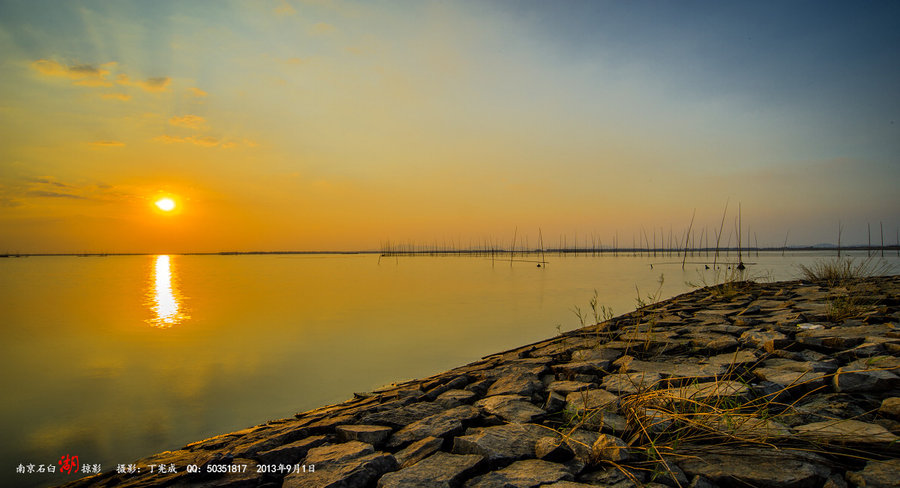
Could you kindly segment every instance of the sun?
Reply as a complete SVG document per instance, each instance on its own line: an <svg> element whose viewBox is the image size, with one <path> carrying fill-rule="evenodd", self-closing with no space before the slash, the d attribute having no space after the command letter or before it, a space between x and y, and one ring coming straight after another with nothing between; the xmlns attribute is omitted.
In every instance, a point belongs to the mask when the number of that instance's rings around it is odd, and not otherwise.
<svg viewBox="0 0 900 488"><path fill-rule="evenodd" d="M167 198L162 198L156 201L155 204L160 210L167 212L174 210L176 206L175 200L165 197Z"/></svg>

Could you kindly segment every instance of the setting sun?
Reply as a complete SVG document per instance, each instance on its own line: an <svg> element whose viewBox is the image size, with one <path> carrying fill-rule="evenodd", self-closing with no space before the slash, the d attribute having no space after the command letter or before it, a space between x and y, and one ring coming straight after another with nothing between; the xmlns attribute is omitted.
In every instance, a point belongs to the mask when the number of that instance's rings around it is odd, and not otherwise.
<svg viewBox="0 0 900 488"><path fill-rule="evenodd" d="M171 211L177 206L174 200L170 198L163 198L156 201L155 205L160 209L167 212Z"/></svg>

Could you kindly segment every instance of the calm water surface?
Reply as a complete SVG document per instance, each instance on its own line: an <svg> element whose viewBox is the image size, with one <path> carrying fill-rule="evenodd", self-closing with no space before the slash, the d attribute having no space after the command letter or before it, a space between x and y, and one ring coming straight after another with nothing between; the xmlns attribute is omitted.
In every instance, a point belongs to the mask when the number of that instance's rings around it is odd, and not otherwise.
<svg viewBox="0 0 900 488"><path fill-rule="evenodd" d="M158 451L176 449L187 443L347 399L356 391L366 391L392 382L427 376L499 351L544 339L580 325L571 308L586 308L594 290L618 314L633 310L638 287L642 296L658 291L663 299L693 289L686 281L714 283L714 273L690 262L683 272L675 258L622 257L548 257L548 267L469 257L406 257L386 259L373 255L246 255L242 256L161 256L39 257L0 259L0 358L3 398L0 408L0 485L37 486L67 482L75 476L15 474L17 465L56 465L61 455L78 455L81 464L100 464L104 471ZM779 280L797 277L796 265L823 258L823 254L782 256L778 253L751 258L750 276Z"/></svg>

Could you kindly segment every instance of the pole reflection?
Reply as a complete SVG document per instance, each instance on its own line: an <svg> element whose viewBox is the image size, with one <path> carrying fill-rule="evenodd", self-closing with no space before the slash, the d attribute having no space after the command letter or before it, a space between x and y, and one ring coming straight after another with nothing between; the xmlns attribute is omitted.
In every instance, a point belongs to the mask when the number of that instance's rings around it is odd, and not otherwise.
<svg viewBox="0 0 900 488"><path fill-rule="evenodd" d="M146 321L154 327L167 328L179 324L190 317L182 313L181 296L178 290L173 284L173 271L169 255L159 255L155 256L151 279L151 288L148 294L150 307L154 316Z"/></svg>

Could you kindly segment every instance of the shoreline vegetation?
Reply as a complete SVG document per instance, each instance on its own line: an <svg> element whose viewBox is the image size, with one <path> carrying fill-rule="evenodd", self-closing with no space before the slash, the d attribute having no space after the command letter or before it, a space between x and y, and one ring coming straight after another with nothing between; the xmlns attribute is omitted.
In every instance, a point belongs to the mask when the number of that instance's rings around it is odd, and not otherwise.
<svg viewBox="0 0 900 488"><path fill-rule="evenodd" d="M885 269L840 258L801 269L803 280L761 283L731 279L662 301L650 295L627 314L595 313L596 322L545 340L497 353L432 377L395 383L369 392L354 393L350 400L197 442L132 462L141 472L108 471L64 486L202 486L373 487L447 486L468 488L531 487L580 488L594 486L684 488L748 486L767 487L894 487L900 463L900 276L866 276ZM177 466L175 471L150 473L150 466Z"/></svg>

